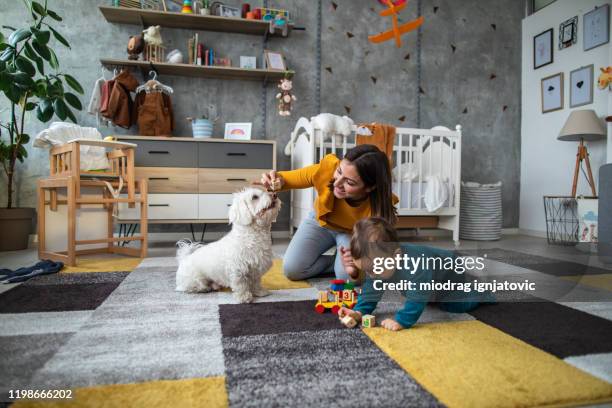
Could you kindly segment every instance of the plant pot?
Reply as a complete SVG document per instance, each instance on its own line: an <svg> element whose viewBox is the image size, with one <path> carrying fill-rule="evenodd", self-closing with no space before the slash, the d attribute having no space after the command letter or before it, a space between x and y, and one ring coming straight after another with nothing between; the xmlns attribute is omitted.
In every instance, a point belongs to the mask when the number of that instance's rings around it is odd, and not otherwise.
<svg viewBox="0 0 612 408"><path fill-rule="evenodd" d="M208 138L212 137L213 129L213 122L207 119L193 119L192 124L193 138Z"/></svg>
<svg viewBox="0 0 612 408"><path fill-rule="evenodd" d="M0 208L0 251L21 250L28 249L29 235L32 230L32 222L35 215L35 208Z"/></svg>

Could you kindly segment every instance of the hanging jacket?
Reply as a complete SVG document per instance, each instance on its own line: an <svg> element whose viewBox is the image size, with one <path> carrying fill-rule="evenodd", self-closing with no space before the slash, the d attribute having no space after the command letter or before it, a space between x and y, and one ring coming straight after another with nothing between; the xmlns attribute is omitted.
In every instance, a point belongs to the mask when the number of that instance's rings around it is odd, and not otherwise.
<svg viewBox="0 0 612 408"><path fill-rule="evenodd" d="M114 80L110 80L106 81L102 84L100 92L101 92L100 101L100 108L99 106L100 113L104 118L108 119L108 106L112 89L114 85Z"/></svg>
<svg viewBox="0 0 612 408"><path fill-rule="evenodd" d="M174 120L171 100L170 96L164 93L153 91L152 92L140 91L136 96L135 100L134 119L137 123L139 128L139 135L148 136L171 136L174 128Z"/></svg>
<svg viewBox="0 0 612 408"><path fill-rule="evenodd" d="M115 82L110 95L108 106L108 118L117 126L128 128L132 126L132 112L133 102L131 98L130 92L134 92L138 85L138 81L126 70L124 70L114 78Z"/></svg>

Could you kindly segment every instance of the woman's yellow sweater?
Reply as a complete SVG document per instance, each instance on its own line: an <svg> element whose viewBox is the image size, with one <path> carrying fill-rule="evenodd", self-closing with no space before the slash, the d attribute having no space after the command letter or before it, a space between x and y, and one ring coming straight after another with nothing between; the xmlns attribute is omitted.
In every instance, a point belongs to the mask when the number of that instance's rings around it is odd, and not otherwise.
<svg viewBox="0 0 612 408"><path fill-rule="evenodd" d="M316 213L316 218L321 226L344 232L351 232L355 223L361 219L371 216L371 208L369 199L365 200L356 207L351 206L343 199L336 199L333 193L328 186L340 161L334 154L327 154L319 163L299 169L290 171L279 171L278 173L284 180L283 190L300 189L314 187L317 193L314 205Z"/></svg>

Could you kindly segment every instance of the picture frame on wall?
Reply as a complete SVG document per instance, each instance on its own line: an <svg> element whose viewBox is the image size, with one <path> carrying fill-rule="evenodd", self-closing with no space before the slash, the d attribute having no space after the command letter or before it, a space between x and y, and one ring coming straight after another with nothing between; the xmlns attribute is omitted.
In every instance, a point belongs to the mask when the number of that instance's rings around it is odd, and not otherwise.
<svg viewBox="0 0 612 408"><path fill-rule="evenodd" d="M226 123L225 126L224 139L233 140L250 140L251 138L252 123L249 122L245 123Z"/></svg>
<svg viewBox="0 0 612 408"><path fill-rule="evenodd" d="M583 46L585 51L596 48L609 42L610 38L609 19L609 4L604 4L603 6L597 7L583 16Z"/></svg>
<svg viewBox="0 0 612 408"><path fill-rule="evenodd" d="M257 67L257 60L255 56L240 56L240 68L251 69L256 69Z"/></svg>
<svg viewBox="0 0 612 408"><path fill-rule="evenodd" d="M218 15L222 17L239 18L241 17L241 9L237 7L229 6L221 4L218 9L219 14Z"/></svg>
<svg viewBox="0 0 612 408"><path fill-rule="evenodd" d="M551 28L533 37L533 47L534 69L537 69L552 63L553 61L553 29Z"/></svg>
<svg viewBox="0 0 612 408"><path fill-rule="evenodd" d="M264 50L264 58L265 64L267 69L274 70L286 71L287 67L285 59L282 53L268 50Z"/></svg>
<svg viewBox="0 0 612 408"><path fill-rule="evenodd" d="M541 79L541 95L542 113L547 113L562 109L564 104L564 84L563 73L561 72Z"/></svg>
<svg viewBox="0 0 612 408"><path fill-rule="evenodd" d="M577 107L593 103L593 87L594 65L592 64L574 70L570 72L570 108Z"/></svg>
<svg viewBox="0 0 612 408"><path fill-rule="evenodd" d="M578 21L578 16L575 16L561 23L559 29L559 50L561 50L569 47L576 43L577 39Z"/></svg>

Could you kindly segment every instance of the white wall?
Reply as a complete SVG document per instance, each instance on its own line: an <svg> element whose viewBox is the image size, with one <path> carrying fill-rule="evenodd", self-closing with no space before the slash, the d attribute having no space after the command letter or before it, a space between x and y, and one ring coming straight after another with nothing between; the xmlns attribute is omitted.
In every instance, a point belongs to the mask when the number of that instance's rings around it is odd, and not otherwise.
<svg viewBox="0 0 612 408"><path fill-rule="evenodd" d="M571 71L582 66L594 64L594 81L596 83L600 67L610 66L611 51L611 43L583 52L583 15L594 8L610 2L610 0L557 0L556 2L525 18L522 25L522 95L521 150L520 214L519 225L520 229L526 232L543 233L546 229L542 197L546 195L570 195L571 191L575 158L578 142L559 142L556 138L570 113L569 102L569 84ZM543 114L541 107L541 79L560 72L564 73L564 109ZM533 64L533 36L553 27L553 44L554 54L553 63L534 71ZM594 177L597 186L599 167L606 162L606 149L608 149L608 160L612 159L612 146L609 128L607 147L605 141L587 143ZM563 50L558 50L559 23L578 15L578 28L577 43ZM612 109L612 96L608 90L601 91L594 85L594 103L573 109L594 109L602 121ZM578 194L591 195L586 179L581 173L578 185Z"/></svg>

